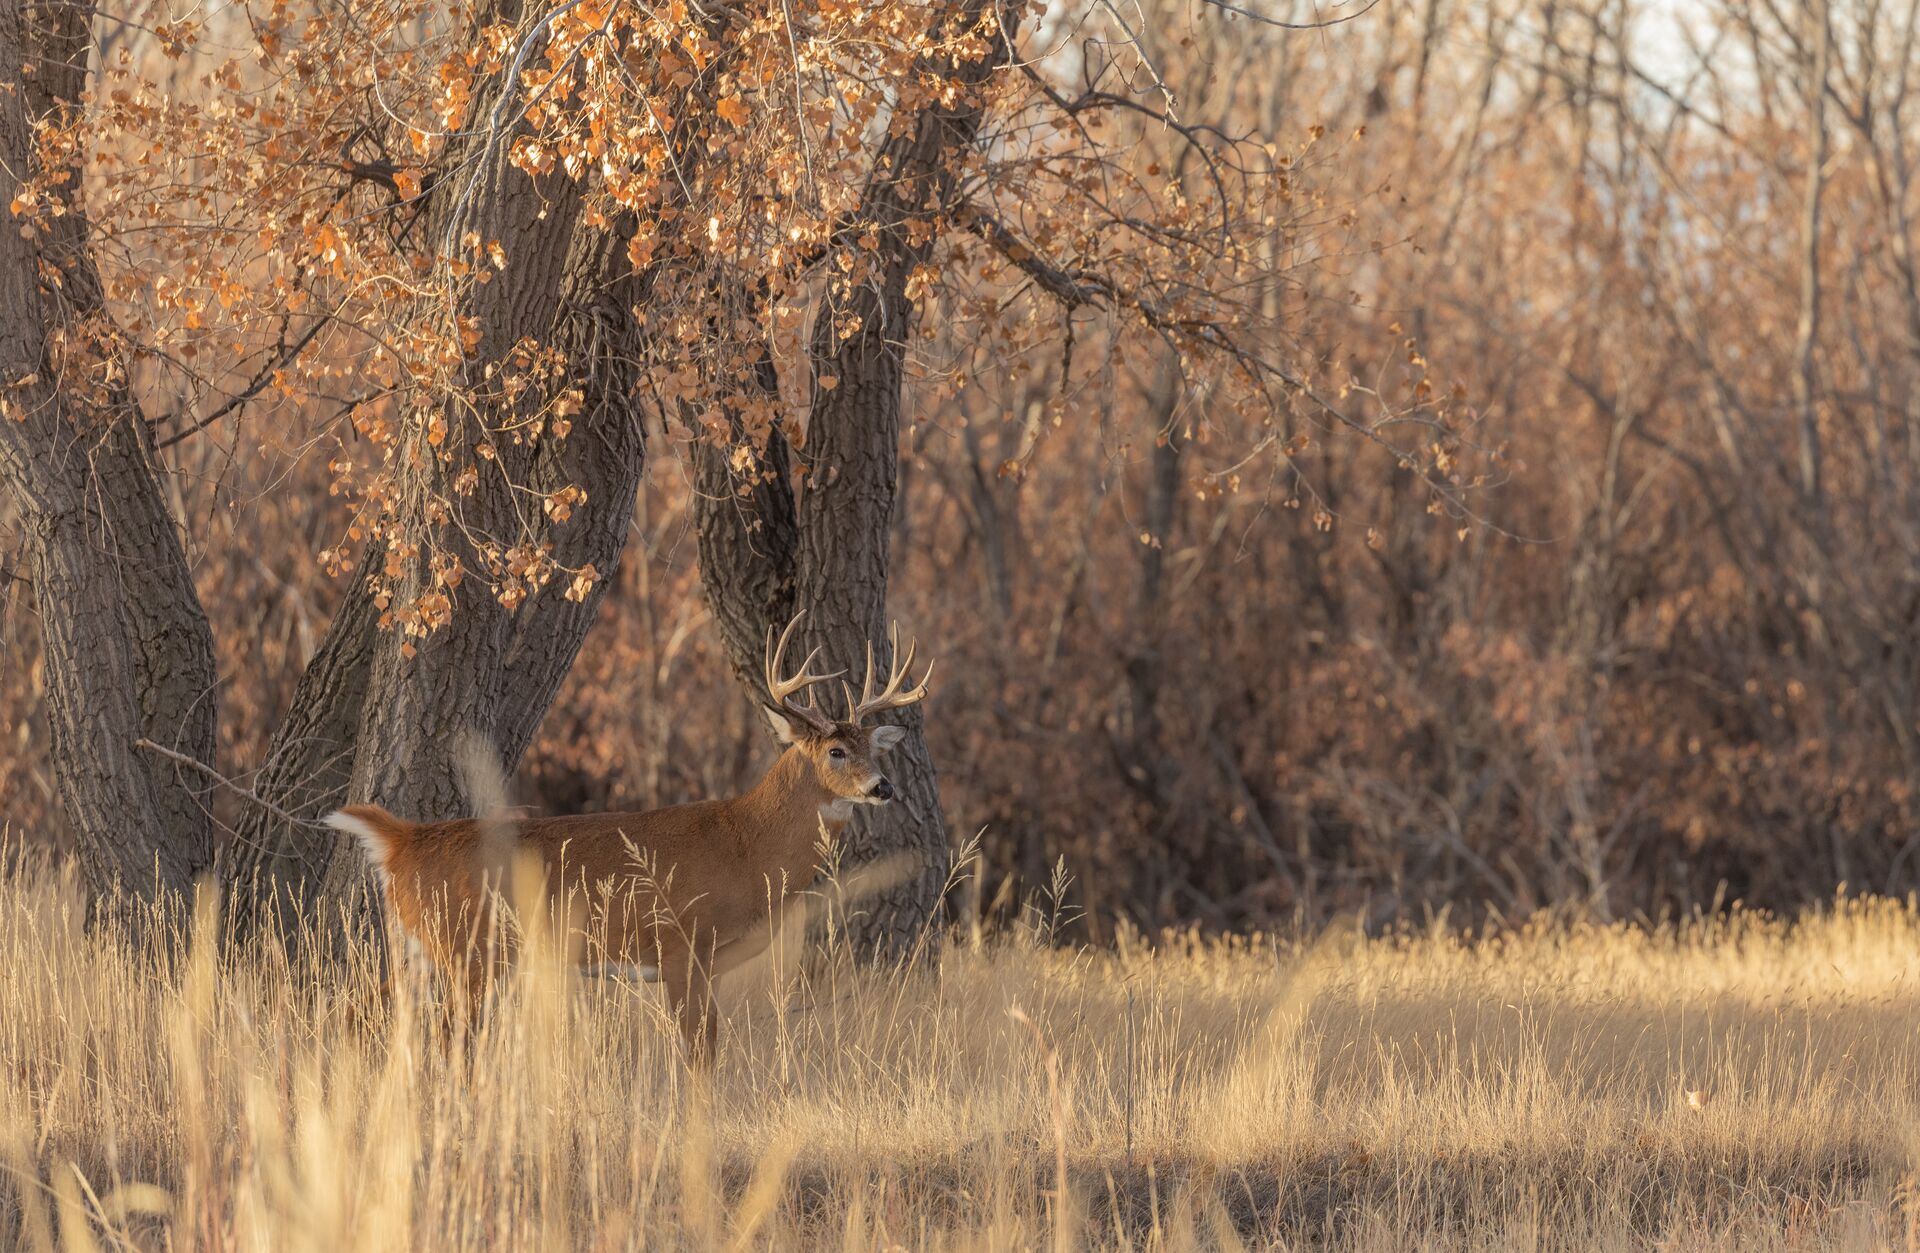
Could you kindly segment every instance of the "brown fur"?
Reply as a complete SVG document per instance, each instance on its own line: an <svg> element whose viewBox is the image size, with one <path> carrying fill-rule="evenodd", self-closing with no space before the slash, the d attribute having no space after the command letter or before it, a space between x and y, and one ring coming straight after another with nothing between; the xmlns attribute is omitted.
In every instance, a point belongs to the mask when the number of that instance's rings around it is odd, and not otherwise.
<svg viewBox="0 0 1920 1253"><path fill-rule="evenodd" d="M515 853L533 853L544 872L543 890L565 924L575 962L614 962L654 968L664 984L693 1057L705 1058L714 1044L709 980L766 947L770 919L784 897L809 885L816 876L816 849L822 826L836 835L879 774L870 759L895 731L839 723L824 735L783 714L774 715L789 745L754 788L738 796L642 812L505 821L408 822L372 805L349 806L328 820L345 831L364 823L392 918L435 968L464 985L476 1004L500 961L512 955L512 937L495 932L490 903L508 879Z"/></svg>

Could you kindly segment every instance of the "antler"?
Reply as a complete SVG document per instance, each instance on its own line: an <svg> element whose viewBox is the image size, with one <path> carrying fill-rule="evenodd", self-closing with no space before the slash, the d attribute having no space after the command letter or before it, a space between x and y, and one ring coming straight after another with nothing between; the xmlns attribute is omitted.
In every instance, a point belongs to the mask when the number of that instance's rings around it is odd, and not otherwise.
<svg viewBox="0 0 1920 1253"><path fill-rule="evenodd" d="M904 655L900 651L898 641L898 622L891 625L889 633L890 650L894 659L886 685L877 695L872 691L875 676L872 645L868 643L866 653L866 672L859 701L855 702L850 688L842 683L849 709L848 722L858 726L869 716L886 709L906 707L923 700L928 693L928 682L934 667L933 661L929 663L918 684L905 691L900 690L902 682L906 679L918 644L910 640Z"/></svg>
<svg viewBox="0 0 1920 1253"><path fill-rule="evenodd" d="M785 650L795 630L806 613L803 609L789 622L775 643L771 625L768 629L764 662L765 678L770 698L779 709L798 718L820 734L830 734L833 729L833 721L809 705L802 705L791 699L800 691L814 684L840 676L844 671L816 675L808 672L819 651L817 647L809 652L796 673L784 679L779 676Z"/></svg>

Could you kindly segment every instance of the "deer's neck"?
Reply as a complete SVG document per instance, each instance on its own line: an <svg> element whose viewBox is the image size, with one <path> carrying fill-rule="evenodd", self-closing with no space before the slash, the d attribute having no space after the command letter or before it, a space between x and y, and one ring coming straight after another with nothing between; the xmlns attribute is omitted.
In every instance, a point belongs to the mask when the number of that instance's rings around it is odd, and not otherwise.
<svg viewBox="0 0 1920 1253"><path fill-rule="evenodd" d="M740 807L746 820L745 827L767 852L776 852L782 865L788 869L790 877L810 879L814 863L814 849L823 820L829 832L837 834L850 816L850 805L820 784L811 764L797 748L787 748L754 788L740 798Z"/></svg>

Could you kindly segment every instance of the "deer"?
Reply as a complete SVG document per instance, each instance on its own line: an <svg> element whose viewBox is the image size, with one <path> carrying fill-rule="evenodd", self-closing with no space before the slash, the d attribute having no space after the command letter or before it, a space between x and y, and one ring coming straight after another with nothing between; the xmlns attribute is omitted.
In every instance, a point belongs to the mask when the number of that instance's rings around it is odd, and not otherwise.
<svg viewBox="0 0 1920 1253"><path fill-rule="evenodd" d="M893 661L878 691L871 641L859 696L843 681L846 717L832 718L799 695L846 672L812 673L818 647L790 675L780 673L802 610L777 636L769 627L763 661L767 717L783 750L754 786L738 795L639 812L413 823L374 805L350 805L326 816L325 824L356 837L373 869L389 919L405 937L407 954L464 988L475 1007L510 953L493 914L508 861L530 855L542 872L541 889L575 942L581 922L602 943L599 963L576 941L569 959L578 968L622 969L663 986L692 1062L702 1066L715 1052L717 1026L710 981L766 949L772 910L815 880L821 836L836 837L860 806L886 806L897 791L876 760L904 740L905 727L870 721L878 713L910 707L926 698L933 663L911 684L914 642L901 654L897 623L890 630Z"/></svg>

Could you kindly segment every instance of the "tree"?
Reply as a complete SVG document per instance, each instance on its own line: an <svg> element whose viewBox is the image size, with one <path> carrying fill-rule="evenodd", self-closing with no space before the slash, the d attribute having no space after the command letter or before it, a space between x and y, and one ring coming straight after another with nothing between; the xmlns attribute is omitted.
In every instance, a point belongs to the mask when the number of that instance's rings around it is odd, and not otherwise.
<svg viewBox="0 0 1920 1253"><path fill-rule="evenodd" d="M92 8L59 0L30 6L10 0L0 6L0 189L16 212L42 201L61 207L24 227L0 231L0 476L26 536L49 676L54 768L86 880L99 897L120 888L142 897L187 887L211 861L210 815L175 763L141 746L155 742L200 762L212 758L216 710L212 639L170 511L159 487L151 429L131 388L125 342L109 311L93 257L90 221L76 193L84 171L75 115L86 88Z"/></svg>
<svg viewBox="0 0 1920 1253"><path fill-rule="evenodd" d="M790 371L804 380L805 426L767 421L764 411L781 398L781 368L762 351L722 353L708 392L740 398L733 406L712 406L695 450L702 568L708 595L738 673L751 688L765 634L797 609L808 611L805 639L833 667L861 673L864 642L883 638L905 383L919 313L941 290L1009 270L1049 297L1055 319L997 322L1015 355L1053 338L1070 374L1078 313L1100 313L1116 347L1131 332L1151 336L1183 384L1197 368L1219 379L1209 389L1224 409L1252 413L1258 429L1273 431L1297 403L1373 438L1265 351L1279 308L1253 242L1291 192L1287 165L1246 135L1181 120L1140 33L1122 26L1120 45L1138 58L1122 90L1103 85L1115 64L1090 51L1076 92L1018 57L1020 8L976 1L935 6L884 78L900 92L884 115L856 113L846 131L879 136L855 149L856 198L794 230L801 239L831 220L824 245L761 269L754 300L735 287L727 304L752 310L757 324L779 326L783 293L808 290L806 273L817 270L811 333L789 351ZM859 818L842 839L855 863L903 853L910 870L852 919L851 933L869 952L902 953L934 912L950 851L918 709L903 719L910 730L901 778L908 804ZM1438 494L1451 497L1454 479L1435 468L1457 445L1443 425L1414 420L1441 436L1408 461ZM1170 510L1181 442L1169 423L1159 434L1162 512ZM1170 135L1166 164L1132 161L1149 127ZM890 660L882 641L873 664Z"/></svg>
<svg viewBox="0 0 1920 1253"><path fill-rule="evenodd" d="M524 752L584 640L623 550L645 450L635 373L640 351L635 312L646 304L658 272L632 260L640 219L635 209L605 210L605 181L583 185L527 169L520 127L502 122L519 108L518 56L501 62L478 96L486 122L446 154L424 213L428 239L460 241L475 263L451 262L446 287L431 292L426 318L449 317L458 347L452 378L435 381L429 414L393 479L376 490L402 493L381 543L383 579L359 581L303 677L292 708L270 748L261 789L274 805L250 810L224 875L241 900L261 900L260 883L278 885L296 912L315 896L337 896L365 872L313 818L351 797L368 797L424 820L473 813L474 752L481 753L487 770L510 770ZM470 40L518 19L523 53L553 18L500 10L478 14ZM528 495L541 500L564 538L559 551L530 530L520 512ZM676 163L696 162L698 147L683 132L669 140ZM407 642L383 648L385 629L397 625ZM417 540L406 529L426 522L433 535ZM425 562L397 557L424 547L432 554ZM700 102L690 91L678 103L690 109ZM501 374L503 362L530 372Z"/></svg>
<svg viewBox="0 0 1920 1253"><path fill-rule="evenodd" d="M897 483L906 352L918 302L909 292L934 250L940 224L953 220L958 175L980 132L985 82L1008 64L1016 20L986 0L944 6L934 27L939 44L977 35L985 46L942 69L934 51L921 57L913 72L936 80L924 105L890 127L852 214L872 238L868 281L847 287L816 320L807 358L816 384L807 422L810 475L798 495L785 480L791 453L778 430L765 436L766 472L739 488L726 457L740 424L728 427L729 444L699 446L701 568L710 600L742 682L756 687L763 639L799 607L807 613L801 644L820 649L826 667L861 675L872 644L871 664L883 671L893 660L886 624L889 551ZM853 865L904 854L906 870L856 907L848 928L855 943L868 951L898 956L909 950L933 916L948 872L948 836L918 706L888 715L910 732L889 767L900 798L885 810L858 814L842 837L843 851ZM777 397L777 375L763 364L751 376L770 398Z"/></svg>

